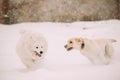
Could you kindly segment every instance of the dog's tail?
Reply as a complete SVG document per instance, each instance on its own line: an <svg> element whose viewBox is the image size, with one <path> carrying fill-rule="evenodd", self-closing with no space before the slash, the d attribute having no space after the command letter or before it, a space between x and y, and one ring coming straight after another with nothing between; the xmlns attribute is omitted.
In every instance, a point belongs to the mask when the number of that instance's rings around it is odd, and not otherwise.
<svg viewBox="0 0 120 80"><path fill-rule="evenodd" d="M21 29L20 32L21 35L25 34L27 31L25 29Z"/></svg>
<svg viewBox="0 0 120 80"><path fill-rule="evenodd" d="M113 39L108 39L112 42L117 42L117 40Z"/></svg>

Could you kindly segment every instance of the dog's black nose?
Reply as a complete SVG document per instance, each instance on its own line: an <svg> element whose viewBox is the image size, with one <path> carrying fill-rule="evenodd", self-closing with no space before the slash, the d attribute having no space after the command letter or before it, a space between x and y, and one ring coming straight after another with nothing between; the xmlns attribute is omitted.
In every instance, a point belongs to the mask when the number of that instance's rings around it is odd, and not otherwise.
<svg viewBox="0 0 120 80"><path fill-rule="evenodd" d="M43 51L40 51L40 54L43 54Z"/></svg>
<svg viewBox="0 0 120 80"><path fill-rule="evenodd" d="M67 45L63 46L66 48L67 48Z"/></svg>

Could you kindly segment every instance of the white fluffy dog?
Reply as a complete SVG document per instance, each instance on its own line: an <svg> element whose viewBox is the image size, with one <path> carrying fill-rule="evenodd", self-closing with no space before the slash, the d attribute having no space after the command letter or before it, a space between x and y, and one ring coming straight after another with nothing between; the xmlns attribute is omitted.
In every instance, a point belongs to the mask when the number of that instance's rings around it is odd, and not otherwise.
<svg viewBox="0 0 120 80"><path fill-rule="evenodd" d="M114 52L113 49L112 43L117 41L113 39L94 39L90 40L92 39L82 38L72 38L68 40L66 45L65 46L65 47L68 51L74 49L80 50L81 53L85 56L92 62L95 64L109 64L111 60L113 53Z"/></svg>
<svg viewBox="0 0 120 80"><path fill-rule="evenodd" d="M34 70L38 68L39 68L42 63L44 56L45 52L46 54L47 48L47 42L45 38L40 34L38 33L34 33L29 31L23 30L21 30L20 33L21 33L21 37L17 45L17 51L18 55L23 63L27 68L32 70L32 69Z"/></svg>

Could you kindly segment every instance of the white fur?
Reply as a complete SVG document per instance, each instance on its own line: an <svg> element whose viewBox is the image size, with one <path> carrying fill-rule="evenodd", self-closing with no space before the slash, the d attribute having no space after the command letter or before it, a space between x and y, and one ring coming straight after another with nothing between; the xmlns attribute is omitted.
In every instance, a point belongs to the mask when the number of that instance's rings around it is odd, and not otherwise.
<svg viewBox="0 0 120 80"><path fill-rule="evenodd" d="M94 40L83 38L78 38L80 39L76 38L72 38L74 39L70 39L68 42L68 43L66 46L67 49L71 48L69 47L74 47L71 49L77 49L78 50L92 62L92 63L97 64L109 64L112 58L113 53L114 53L113 49L112 42L115 42L115 40L111 39L92 39ZM84 47L82 50L81 45L83 43L84 43ZM74 42L72 44L70 43L69 42L70 41Z"/></svg>
<svg viewBox="0 0 120 80"><path fill-rule="evenodd" d="M41 34L37 33L33 33L25 30L21 30L20 33L21 33L21 37L17 45L16 50L18 54L18 55L25 66L29 69L35 69L39 68L42 63L44 56L47 50L47 42L43 36ZM38 55L42 55L40 57L36 55L35 51L36 52L40 54ZM44 52L41 54L40 51ZM39 48L36 48L37 47Z"/></svg>

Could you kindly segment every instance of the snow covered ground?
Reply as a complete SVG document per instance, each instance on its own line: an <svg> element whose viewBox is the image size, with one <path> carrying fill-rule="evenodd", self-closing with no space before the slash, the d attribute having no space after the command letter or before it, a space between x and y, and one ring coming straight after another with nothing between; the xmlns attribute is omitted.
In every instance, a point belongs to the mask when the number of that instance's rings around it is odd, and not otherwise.
<svg viewBox="0 0 120 80"><path fill-rule="evenodd" d="M120 21L116 20L107 20L109 21L89 22L84 22L64 23L47 23L49 22L43 23L24 23L12 25L0 25L0 80L120 80ZM19 31L22 27L23 28L37 32L39 32L43 34L46 38L48 42L48 50L45 57L44 66L38 70L34 71L26 71L24 66L21 62L19 58L16 53L16 45L20 37ZM110 65L95 65L91 64L87 58L82 55L81 55L79 51L73 50L69 52L64 48L65 42L66 44L67 39L71 38L72 37L78 37L97 38L113 38L117 40L117 42L113 44L115 51L113 59Z"/></svg>

